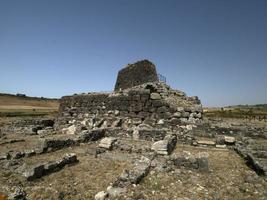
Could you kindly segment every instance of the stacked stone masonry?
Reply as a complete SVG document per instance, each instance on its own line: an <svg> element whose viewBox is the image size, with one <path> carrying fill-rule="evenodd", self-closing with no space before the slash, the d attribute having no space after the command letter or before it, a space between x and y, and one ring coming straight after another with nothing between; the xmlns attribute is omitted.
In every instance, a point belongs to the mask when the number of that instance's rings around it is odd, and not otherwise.
<svg viewBox="0 0 267 200"><path fill-rule="evenodd" d="M179 125L190 124L197 124L202 118L202 107L200 102L197 97L187 97L185 93L178 90L174 90L164 83L156 82L152 83L147 83L127 89L119 91L115 91L110 93L92 93L77 95L63 97L60 101L59 115L56 122L56 127L59 129L70 127L76 132L80 132L83 130L88 130L96 128L114 128L119 127L124 129L133 128L141 124L145 124L154 128L168 128L174 131Z"/></svg>
<svg viewBox="0 0 267 200"><path fill-rule="evenodd" d="M143 60L132 64L131 64L124 68L119 71L118 74L117 80L115 86L115 91L118 90L130 88L144 83L151 82L158 82L158 78L155 65L149 61L147 60Z"/></svg>

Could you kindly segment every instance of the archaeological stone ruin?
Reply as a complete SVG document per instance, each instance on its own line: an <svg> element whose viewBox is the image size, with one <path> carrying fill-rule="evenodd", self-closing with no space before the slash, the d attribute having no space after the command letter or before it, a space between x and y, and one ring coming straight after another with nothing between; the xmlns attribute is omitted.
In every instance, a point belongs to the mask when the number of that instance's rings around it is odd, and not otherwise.
<svg viewBox="0 0 267 200"><path fill-rule="evenodd" d="M60 101L59 116L56 123L57 128L70 133L74 134L83 130L89 130L95 128L120 128L126 132L139 126L152 127L155 129L162 129L177 130L178 125L196 124L202 120L202 107L198 97L188 97L184 92L174 89L162 82L158 81L155 65L148 61L144 60L128 66L119 71L117 80L114 92L108 93L90 93L63 97ZM147 137L141 134L139 137ZM155 134L151 137L157 137Z"/></svg>
<svg viewBox="0 0 267 200"><path fill-rule="evenodd" d="M240 125L232 122L226 123L222 120L205 118L201 102L197 96L189 97L184 92L172 88L163 81L159 76L155 65L146 59L133 64L129 64L118 72L114 91L101 93L96 92L77 94L62 97L57 115L52 117L14 119L4 124L0 129L0 176L0 199L3 192L10 200L51 199L90 199L101 200L124 199L131 200L144 199L264 199L267 195L267 149L264 143L267 138L266 129Z"/></svg>

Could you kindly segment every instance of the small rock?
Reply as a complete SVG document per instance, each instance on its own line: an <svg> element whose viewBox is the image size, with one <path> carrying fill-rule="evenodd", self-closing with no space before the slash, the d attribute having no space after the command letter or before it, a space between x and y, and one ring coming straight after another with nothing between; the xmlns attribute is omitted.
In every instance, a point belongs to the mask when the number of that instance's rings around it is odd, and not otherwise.
<svg viewBox="0 0 267 200"><path fill-rule="evenodd" d="M47 130L37 130L37 134L39 135L43 135L48 132L47 131Z"/></svg>
<svg viewBox="0 0 267 200"><path fill-rule="evenodd" d="M224 139L226 144L234 144L236 140L235 141L235 137L225 136Z"/></svg>
<svg viewBox="0 0 267 200"><path fill-rule="evenodd" d="M110 150L114 147L114 145L117 140L116 138L112 137L107 137L103 138L100 142L99 147L104 148Z"/></svg>
<svg viewBox="0 0 267 200"><path fill-rule="evenodd" d="M95 196L95 200L104 200L108 197L108 193L104 191L102 191L98 192Z"/></svg>
<svg viewBox="0 0 267 200"><path fill-rule="evenodd" d="M0 160L6 160L11 158L9 157L11 157L9 153L5 153L0 155Z"/></svg>
<svg viewBox="0 0 267 200"><path fill-rule="evenodd" d="M159 125L164 125L164 119L160 119L157 123Z"/></svg>
<svg viewBox="0 0 267 200"><path fill-rule="evenodd" d="M21 188L20 187L16 187L14 192L12 193L8 196L8 200L27 200L26 196L27 196L26 192Z"/></svg>
<svg viewBox="0 0 267 200"><path fill-rule="evenodd" d="M170 154L168 152L168 141L164 140L161 140L156 142L152 145L151 149L153 150L158 154L162 155L166 155Z"/></svg>
<svg viewBox="0 0 267 200"><path fill-rule="evenodd" d="M216 143L214 141L208 140L198 140L197 143L201 145L215 146Z"/></svg>
<svg viewBox="0 0 267 200"><path fill-rule="evenodd" d="M122 196L127 191L126 188L114 187L110 186L107 188L107 192L109 196L109 197L114 198L116 198Z"/></svg>
<svg viewBox="0 0 267 200"><path fill-rule="evenodd" d="M139 130L137 129L136 128L133 132L132 136L134 140L138 140L140 135L139 134Z"/></svg>
<svg viewBox="0 0 267 200"><path fill-rule="evenodd" d="M222 149L226 148L226 145L221 145L217 144L216 147L217 148L222 148Z"/></svg>
<svg viewBox="0 0 267 200"><path fill-rule="evenodd" d="M183 115L179 112L175 112L173 115L173 117L178 118L179 118Z"/></svg>
<svg viewBox="0 0 267 200"><path fill-rule="evenodd" d="M62 131L63 134L75 134L76 128L76 126L74 125L72 125L67 128L63 128Z"/></svg>
<svg viewBox="0 0 267 200"><path fill-rule="evenodd" d="M38 178L42 177L44 172L44 165L42 164L38 165L37 165L27 169L23 172L23 176L28 180L30 181Z"/></svg>
<svg viewBox="0 0 267 200"><path fill-rule="evenodd" d="M119 110L115 110L114 112L115 116L117 116L121 113L120 112Z"/></svg>
<svg viewBox="0 0 267 200"><path fill-rule="evenodd" d="M25 155L26 157L30 157L36 154L35 150L25 150Z"/></svg>
<svg viewBox="0 0 267 200"><path fill-rule="evenodd" d="M154 100L158 100L162 98L161 97L159 93L151 93L150 96L150 98Z"/></svg>
<svg viewBox="0 0 267 200"><path fill-rule="evenodd" d="M15 152L12 154L12 158L17 159L21 158L25 156L25 153L23 152L17 151L19 152Z"/></svg>

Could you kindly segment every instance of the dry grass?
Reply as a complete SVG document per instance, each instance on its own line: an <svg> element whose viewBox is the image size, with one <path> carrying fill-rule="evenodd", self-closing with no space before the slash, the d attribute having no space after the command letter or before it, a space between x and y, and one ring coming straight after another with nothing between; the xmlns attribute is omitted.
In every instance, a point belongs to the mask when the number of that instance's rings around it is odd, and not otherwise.
<svg viewBox="0 0 267 200"><path fill-rule="evenodd" d="M139 186L130 189L129 193L133 192L133 199L139 199L141 196L143 199L156 200L167 200L171 199L175 200L202 199L232 199L260 199L259 193L265 190L267 185L248 185L245 180L247 176L255 174L252 170L247 167L242 159L234 152L230 150L220 150L212 148L199 148L183 145L178 145L174 152L175 153L179 153L183 151L190 151L193 155L199 152L207 152L209 155L209 163L210 173L202 173L192 170L181 169L180 173L164 172L159 172L151 173L143 180ZM247 192L242 192L243 188Z"/></svg>
<svg viewBox="0 0 267 200"><path fill-rule="evenodd" d="M52 99L39 98L27 97L20 97L9 95L0 95L0 117L5 117L26 116L40 116L49 114L53 114L57 112L59 105L59 104L58 100Z"/></svg>
<svg viewBox="0 0 267 200"><path fill-rule="evenodd" d="M265 116L267 119L267 108L265 107L254 107L250 106L252 107L241 107L219 108L204 108L204 116L207 117L212 117L231 118L242 118L253 117L255 117L253 116L262 118Z"/></svg>
<svg viewBox="0 0 267 200"><path fill-rule="evenodd" d="M5 106L24 106L37 107L41 107L56 108L59 106L58 101L53 99L36 98L30 97L20 97L8 95L0 95L0 107Z"/></svg>

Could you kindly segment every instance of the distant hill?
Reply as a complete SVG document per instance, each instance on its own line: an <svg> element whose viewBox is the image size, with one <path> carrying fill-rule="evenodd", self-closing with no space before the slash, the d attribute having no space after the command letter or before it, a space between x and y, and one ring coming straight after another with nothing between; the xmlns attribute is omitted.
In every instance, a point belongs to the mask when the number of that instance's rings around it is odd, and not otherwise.
<svg viewBox="0 0 267 200"><path fill-rule="evenodd" d="M24 94L16 94L18 95L0 93L0 116L6 116L27 115L42 115L52 113L57 111L59 106L59 102L58 99L53 99L41 97L29 97Z"/></svg>

